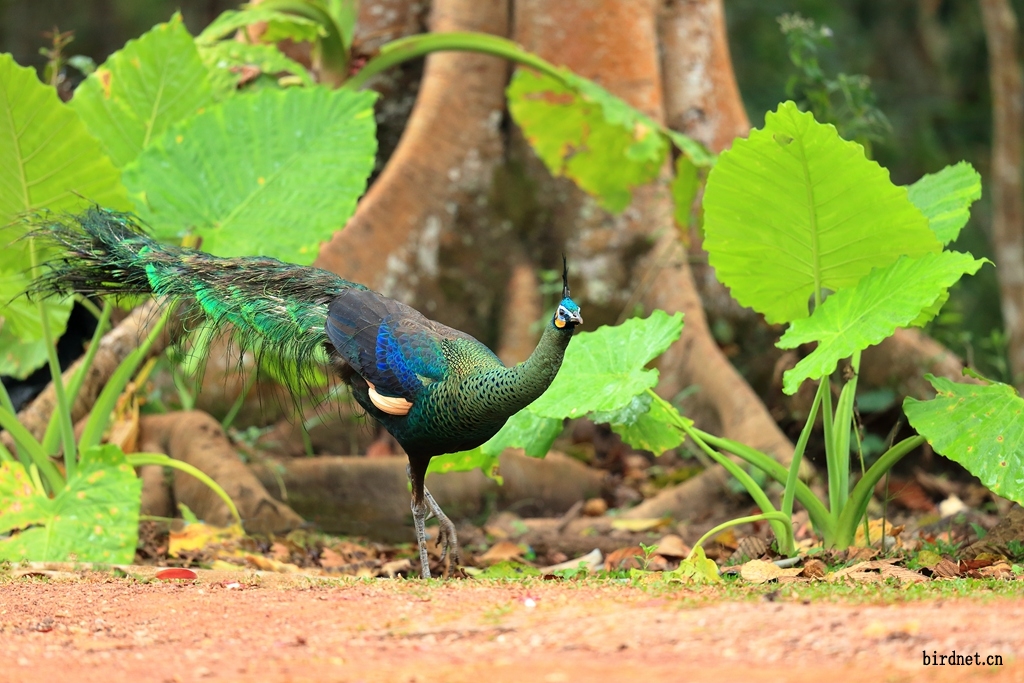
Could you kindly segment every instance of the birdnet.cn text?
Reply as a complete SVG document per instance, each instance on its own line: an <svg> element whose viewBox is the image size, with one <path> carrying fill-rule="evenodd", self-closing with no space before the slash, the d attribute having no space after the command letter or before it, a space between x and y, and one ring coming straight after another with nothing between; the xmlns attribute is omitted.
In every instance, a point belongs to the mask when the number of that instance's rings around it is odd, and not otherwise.
<svg viewBox="0 0 1024 683"><path fill-rule="evenodd" d="M922 665L957 666L978 666L982 665L995 666L999 666L1003 665L1003 660L1001 655L989 655L983 656L978 653L970 654L957 653L955 649L948 653L941 653L934 651L930 654L926 651L922 651L923 657Z"/></svg>

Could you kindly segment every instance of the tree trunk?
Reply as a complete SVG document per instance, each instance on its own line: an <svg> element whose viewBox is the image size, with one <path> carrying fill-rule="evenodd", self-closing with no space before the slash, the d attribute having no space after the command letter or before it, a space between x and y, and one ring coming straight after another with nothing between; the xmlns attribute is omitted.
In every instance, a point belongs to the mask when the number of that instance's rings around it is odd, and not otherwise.
<svg viewBox="0 0 1024 683"><path fill-rule="evenodd" d="M594 201L575 188L561 187L562 215L575 229L569 248L571 259L583 276L584 310L589 312L596 303L599 318L617 318L642 284L640 299L646 308L685 312L684 336L663 355L659 363L662 376L658 391L670 399L688 386L700 387L686 411L705 427L788 461L793 448L768 413L763 403L720 351L710 333L685 252L674 228L666 173L657 182L637 190L632 205L619 217L597 210ZM605 88L658 121L665 119L658 41L659 4L654 0L633 1L621 0L517 0L515 7L516 41L545 58L601 83ZM671 72L724 73L724 66L674 68ZM719 50L709 49L702 56L709 60L724 53L724 36L719 36ZM740 123L733 122L718 138L731 137ZM685 24L678 18L675 30L685 35ZM573 26L573 39L566 39L564 27ZM690 19L699 25L705 18L697 13ZM709 93L714 87L705 83L699 91ZM676 99L675 112L687 109ZM703 100L696 107L708 106Z"/></svg>
<svg viewBox="0 0 1024 683"><path fill-rule="evenodd" d="M1024 133L1024 87L1017 49L1018 23L1009 0L980 0L989 54L989 68L993 113L993 131L991 181L993 215L992 220L993 240L1004 326L1009 339L1008 348L1009 363L1015 385L1024 386L1024 185L1022 181L1022 137Z"/></svg>

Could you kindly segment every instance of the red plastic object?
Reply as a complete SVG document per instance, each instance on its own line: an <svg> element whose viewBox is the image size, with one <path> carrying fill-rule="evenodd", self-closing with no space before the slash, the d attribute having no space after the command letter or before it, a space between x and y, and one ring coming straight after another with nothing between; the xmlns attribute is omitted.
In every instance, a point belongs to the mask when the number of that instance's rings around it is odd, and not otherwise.
<svg viewBox="0 0 1024 683"><path fill-rule="evenodd" d="M159 571L155 576L156 579L165 580L182 579L193 580L198 578L197 573L189 569L181 568L170 568Z"/></svg>

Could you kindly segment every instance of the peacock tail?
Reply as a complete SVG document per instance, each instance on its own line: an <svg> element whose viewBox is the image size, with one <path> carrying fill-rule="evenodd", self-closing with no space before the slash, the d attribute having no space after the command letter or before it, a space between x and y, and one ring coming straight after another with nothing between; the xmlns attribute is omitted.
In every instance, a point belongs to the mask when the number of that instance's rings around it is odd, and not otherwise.
<svg viewBox="0 0 1024 683"><path fill-rule="evenodd" d="M162 244L147 235L130 214L94 207L78 215L40 215L31 236L53 244L62 251L61 257L48 263L47 273L34 283L32 294L71 293L126 295L154 294L179 302L186 321L207 323L215 329L230 329L241 347L258 351L262 359L274 361L307 373L314 362L324 363L325 327L330 301L346 289L365 290L363 285L349 282L326 270L289 264L268 257L222 258L192 249Z"/></svg>

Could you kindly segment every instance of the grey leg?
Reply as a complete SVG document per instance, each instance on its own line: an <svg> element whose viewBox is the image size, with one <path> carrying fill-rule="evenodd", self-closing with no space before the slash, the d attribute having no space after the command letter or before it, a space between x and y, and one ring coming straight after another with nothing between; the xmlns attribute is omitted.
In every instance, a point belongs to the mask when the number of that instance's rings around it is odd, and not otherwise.
<svg viewBox="0 0 1024 683"><path fill-rule="evenodd" d="M425 524L427 512L427 505L423 502L417 503L414 497L411 504L411 507L421 563L421 578L426 579L431 578L428 552L426 543Z"/></svg>
<svg viewBox="0 0 1024 683"><path fill-rule="evenodd" d="M450 567L457 567L461 562L461 558L455 526L442 510L428 490L424 487L424 494L425 502L430 511L439 522L439 532L436 546L443 547L440 562L444 562L445 558L450 557Z"/></svg>

